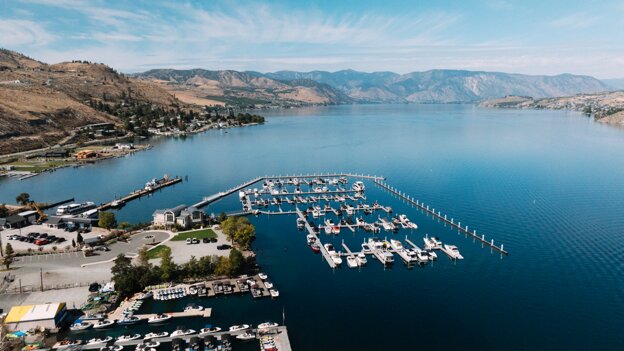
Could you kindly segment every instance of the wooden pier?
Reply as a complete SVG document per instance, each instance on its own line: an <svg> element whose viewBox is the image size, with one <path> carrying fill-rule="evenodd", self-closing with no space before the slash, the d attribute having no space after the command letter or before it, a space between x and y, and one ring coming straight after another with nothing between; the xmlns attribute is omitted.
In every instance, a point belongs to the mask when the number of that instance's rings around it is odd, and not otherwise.
<svg viewBox="0 0 624 351"><path fill-rule="evenodd" d="M475 229L471 232L469 231L468 226L462 227L461 222L455 222L453 218L449 220L447 216L442 214L441 211L436 212L435 209L431 209L423 203L388 185L380 181L375 180L374 183L380 187L395 195L425 212L455 228L481 242L483 246L488 246L493 250L500 252L503 255L508 255L508 253L503 247L503 243L499 246L495 245L493 239L489 241L485 240L485 235L478 236Z"/></svg>
<svg viewBox="0 0 624 351"><path fill-rule="evenodd" d="M108 209L113 207L113 203L118 202L126 203L152 193L163 188L176 184L182 181L183 178L177 177L170 179L163 179L162 182L157 184L149 189L141 189L137 190L122 198L100 205L97 209L101 211Z"/></svg>

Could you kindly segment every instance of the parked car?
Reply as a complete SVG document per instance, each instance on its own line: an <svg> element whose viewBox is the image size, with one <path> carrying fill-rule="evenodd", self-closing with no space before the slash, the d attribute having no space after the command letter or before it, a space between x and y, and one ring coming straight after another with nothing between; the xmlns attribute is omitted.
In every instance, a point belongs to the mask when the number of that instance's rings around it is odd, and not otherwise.
<svg viewBox="0 0 624 351"><path fill-rule="evenodd" d="M43 238L45 239L38 239L33 243L36 245L41 246L45 245L49 243L47 239Z"/></svg>
<svg viewBox="0 0 624 351"><path fill-rule="evenodd" d="M192 238L192 244L198 244L200 243L199 239L195 238Z"/></svg>
<svg viewBox="0 0 624 351"><path fill-rule="evenodd" d="M203 238L202 241L204 243L209 243L211 242L210 238Z"/></svg>
<svg viewBox="0 0 624 351"><path fill-rule="evenodd" d="M97 283L91 283L89 286L89 292L96 292L100 289L101 285Z"/></svg>
<svg viewBox="0 0 624 351"><path fill-rule="evenodd" d="M226 250L231 248L231 246L226 244L220 244L222 245L218 245L217 248L219 250Z"/></svg>
<svg viewBox="0 0 624 351"><path fill-rule="evenodd" d="M216 237L214 237L210 239L211 244L212 243L216 243L218 241Z"/></svg>
<svg viewBox="0 0 624 351"><path fill-rule="evenodd" d="M192 239L191 238L187 238L186 240L186 244L188 245L192 244Z"/></svg>
<svg viewBox="0 0 624 351"><path fill-rule="evenodd" d="M39 236L39 238L47 238L48 236L48 234L46 233L41 233Z"/></svg>

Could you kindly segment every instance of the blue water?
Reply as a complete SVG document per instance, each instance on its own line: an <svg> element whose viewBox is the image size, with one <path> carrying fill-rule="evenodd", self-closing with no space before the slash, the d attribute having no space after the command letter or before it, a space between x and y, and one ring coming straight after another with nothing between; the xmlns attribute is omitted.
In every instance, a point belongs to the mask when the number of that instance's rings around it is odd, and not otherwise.
<svg viewBox="0 0 624 351"><path fill-rule="evenodd" d="M298 350L441 350L558 349L579 350L624 348L624 336L621 332L624 313L624 218L620 209L624 208L624 162L624 131L594 122L583 115L558 111L521 111L491 110L465 105L381 105L313 108L271 112L267 125L209 132L185 138L152 139L153 150L76 169L67 169L22 181L0 179L0 201L11 202L23 190L36 200L49 201L75 196L77 200L103 202L139 187L148 179L166 174L187 177L187 181L130 204L117 213L119 220L148 221L155 209L194 203L203 197L262 174L345 171L384 175L392 185L503 244L511 255L502 258L368 183L367 196L406 214L420 226L416 233L406 233L418 244L426 233L440 236L443 241L458 245L465 259L455 264L441 256L435 265L407 270L400 262L386 271L374 260L363 270L338 269L334 271L305 245L305 236L296 230L292 216L254 217L258 238L254 244L259 262L283 294L277 301L254 301L248 296L207 300L203 304L214 308L213 324L224 326L245 322L280 321L284 309L292 345ZM333 241L338 246L343 238L354 249L367 234L344 232ZM241 208L236 199L227 199L208 208L208 213ZM186 326L199 327L202 321L188 320Z"/></svg>

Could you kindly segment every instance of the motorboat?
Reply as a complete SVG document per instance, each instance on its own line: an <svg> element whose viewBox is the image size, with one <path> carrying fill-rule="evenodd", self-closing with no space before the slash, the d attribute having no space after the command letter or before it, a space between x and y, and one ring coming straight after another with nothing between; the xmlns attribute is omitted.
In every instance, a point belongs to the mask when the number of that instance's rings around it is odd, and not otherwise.
<svg viewBox="0 0 624 351"><path fill-rule="evenodd" d="M437 259L437 254L432 250L426 250L426 251L428 255L430 260L432 260L432 261Z"/></svg>
<svg viewBox="0 0 624 351"><path fill-rule="evenodd" d="M99 337L93 338L87 341L86 345L92 345L103 344L107 343L112 340L113 340L113 337L109 336L107 336L103 338L97 338Z"/></svg>
<svg viewBox="0 0 624 351"><path fill-rule="evenodd" d="M75 323L70 326L70 330L75 332L76 331L82 331L93 327L93 323L81 321L76 323Z"/></svg>
<svg viewBox="0 0 624 351"><path fill-rule="evenodd" d="M236 339L240 340L245 341L251 340L256 338L256 335L253 333L249 332L245 332L245 333L237 335L236 338Z"/></svg>
<svg viewBox="0 0 624 351"><path fill-rule="evenodd" d="M127 316L121 320L120 320L116 323L119 325L132 325L137 323L141 320L137 317L133 316Z"/></svg>
<svg viewBox="0 0 624 351"><path fill-rule="evenodd" d="M429 254L425 251L421 250L417 250L419 251L416 251L416 255L419 262L420 263L425 263L429 261L430 259Z"/></svg>
<svg viewBox="0 0 624 351"><path fill-rule="evenodd" d="M340 258L340 254L334 251L333 253L330 253L330 256L332 260L335 265L341 265L342 263L343 262L341 256Z"/></svg>
<svg viewBox="0 0 624 351"><path fill-rule="evenodd" d="M361 192L365 190L365 187L363 182L361 181L356 181L352 186L352 188L354 191Z"/></svg>
<svg viewBox="0 0 624 351"><path fill-rule="evenodd" d="M327 243L322 246L324 246L326 250L330 255L335 252L333 245L331 243Z"/></svg>
<svg viewBox="0 0 624 351"><path fill-rule="evenodd" d="M278 323L272 322L265 322L260 324L256 327L259 329L267 329L277 327L279 326Z"/></svg>
<svg viewBox="0 0 624 351"><path fill-rule="evenodd" d="M144 300L153 297L153 292L151 291L147 291L149 292L142 293L138 295L137 294L136 300Z"/></svg>
<svg viewBox="0 0 624 351"><path fill-rule="evenodd" d="M315 242L310 245L311 250L316 253L320 252L320 248L319 244Z"/></svg>
<svg viewBox="0 0 624 351"><path fill-rule="evenodd" d="M429 238L427 234L423 239L425 246L426 249L432 250L437 249L441 249L442 247L442 243L438 238L434 236L430 237Z"/></svg>
<svg viewBox="0 0 624 351"><path fill-rule="evenodd" d="M191 304L184 308L184 312L191 312L196 311L194 312L203 311L204 307L202 306Z"/></svg>
<svg viewBox="0 0 624 351"><path fill-rule="evenodd" d="M229 332L235 332L245 330L251 327L250 326L249 324L243 324L241 325L236 325L229 327Z"/></svg>
<svg viewBox="0 0 624 351"><path fill-rule="evenodd" d="M157 341L153 340L149 340L141 344L147 348L155 348L159 347L161 343Z"/></svg>
<svg viewBox="0 0 624 351"><path fill-rule="evenodd" d="M268 279L268 275L264 273L258 273L258 277L262 280L264 280Z"/></svg>
<svg viewBox="0 0 624 351"><path fill-rule="evenodd" d="M404 249L406 248L402 248L396 251L396 253L402 258L405 263L409 264L418 261L417 254L416 252L410 249L410 250Z"/></svg>
<svg viewBox="0 0 624 351"><path fill-rule="evenodd" d="M178 329L173 332L170 335L171 338L180 337L188 335L191 335L196 333L196 331L192 329Z"/></svg>
<svg viewBox="0 0 624 351"><path fill-rule="evenodd" d="M404 247L400 241L399 240L391 239L390 242L391 247L396 250L399 251L404 249Z"/></svg>
<svg viewBox="0 0 624 351"><path fill-rule="evenodd" d="M172 317L171 315L163 314L157 314L150 317L149 318L147 322L147 323L151 324L162 323L167 321L171 319Z"/></svg>
<svg viewBox="0 0 624 351"><path fill-rule="evenodd" d="M99 349L101 351L121 351L123 350L123 346L121 345L106 345L108 346L104 346Z"/></svg>
<svg viewBox="0 0 624 351"><path fill-rule="evenodd" d="M125 342L139 339L141 338L141 334L137 334L128 334L117 337L116 341L119 342Z"/></svg>
<svg viewBox="0 0 624 351"><path fill-rule="evenodd" d="M201 329L200 328L199 336L203 336L214 333L220 332L222 329L219 327L215 327L211 325L207 325L207 326Z"/></svg>
<svg viewBox="0 0 624 351"><path fill-rule="evenodd" d="M455 259L463 259L463 257L460 253L456 245L450 245L444 244L441 250L447 254L450 258Z"/></svg>
<svg viewBox="0 0 624 351"><path fill-rule="evenodd" d="M270 289L269 292L272 298L276 298L280 295L278 290L276 289Z"/></svg>
<svg viewBox="0 0 624 351"><path fill-rule="evenodd" d="M94 329L101 329L109 327L114 325L116 322L115 320L111 320L105 319L95 323L93 326Z"/></svg>
<svg viewBox="0 0 624 351"><path fill-rule="evenodd" d="M354 268L358 267L358 262L355 256L349 255L351 256L347 256L346 261L347 259L347 266L350 268Z"/></svg>
<svg viewBox="0 0 624 351"><path fill-rule="evenodd" d="M298 218L297 221L297 228L299 229L303 229L305 226L305 219L301 218Z"/></svg>
<svg viewBox="0 0 624 351"><path fill-rule="evenodd" d="M306 237L308 245L310 245L316 241L316 236L312 234L308 234Z"/></svg>
<svg viewBox="0 0 624 351"><path fill-rule="evenodd" d="M267 280L267 281L264 282L266 288L269 289L273 288L273 283Z"/></svg>
<svg viewBox="0 0 624 351"><path fill-rule="evenodd" d="M73 349L75 348L79 345L83 344L83 340L63 340L56 342L52 347L52 349L63 350L69 348Z"/></svg>
<svg viewBox="0 0 624 351"><path fill-rule="evenodd" d="M369 254L371 253L371 249L369 245L366 243L362 243L361 246L362 248L362 252L365 254Z"/></svg>
<svg viewBox="0 0 624 351"><path fill-rule="evenodd" d="M164 338L170 335L169 334L169 333L165 331L157 333L156 332L152 332L145 335L144 338L145 340L157 338Z"/></svg>
<svg viewBox="0 0 624 351"><path fill-rule="evenodd" d="M357 264L360 266L363 266L367 264L367 262L366 255L363 253L359 253L356 257Z"/></svg>

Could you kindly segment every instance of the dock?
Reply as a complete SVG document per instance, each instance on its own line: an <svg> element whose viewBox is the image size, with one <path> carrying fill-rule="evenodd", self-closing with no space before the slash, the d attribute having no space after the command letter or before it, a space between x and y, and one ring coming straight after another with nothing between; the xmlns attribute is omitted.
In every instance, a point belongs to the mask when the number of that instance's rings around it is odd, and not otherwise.
<svg viewBox="0 0 624 351"><path fill-rule="evenodd" d="M461 232L481 242L483 246L487 246L503 255L508 255L509 253L505 250L503 244L495 245L493 238L489 241L485 239L485 235L478 236L476 230L469 231L468 226L463 227L460 222L455 222L453 218L449 220L447 216L442 214L441 211L436 212L434 208L430 209L429 206L413 198L381 181L375 180L373 183L391 193L423 211L444 222L452 227L456 228Z"/></svg>
<svg viewBox="0 0 624 351"><path fill-rule="evenodd" d="M286 326L279 326L272 329L276 332L266 333L266 335L272 335L274 339L279 351L290 351L292 350L289 339ZM248 330L236 332L222 331L209 334L210 335L220 339L225 335L235 336L244 332L249 331L259 336L262 335L258 329L248 329ZM190 342L191 338L198 337L197 333L194 334L172 338L173 337L157 338L151 339L160 342L161 344L170 343L175 339L183 339L187 344ZM144 343L144 339L139 339L123 342L116 342L114 343L126 347L132 347ZM74 349L78 350L100 350L105 344L95 344L93 345L81 345ZM199 338L203 340L203 337Z"/></svg>
<svg viewBox="0 0 624 351"><path fill-rule="evenodd" d="M113 202L119 202L126 203L152 193L163 188L176 184L182 181L183 178L177 177L170 179L162 179L162 181L156 185L148 189L145 188L134 191L126 196L101 205L97 209L101 211L108 209L113 207Z"/></svg>
<svg viewBox="0 0 624 351"><path fill-rule="evenodd" d="M296 211L297 215L305 221L305 228L309 234L313 235L316 239L319 245L320 251L323 257L329 265L332 268L336 268L336 265L331 258L328 252L325 248L321 243L315 231L310 225L306 218L301 211L297 208L296 207Z"/></svg>
<svg viewBox="0 0 624 351"><path fill-rule="evenodd" d="M269 176L267 175L253 179L247 182L240 184L229 189L203 198L201 201L193 205L193 207L200 208L204 207L221 199L261 181L271 179L305 178L329 178L344 177L365 179L369 179L375 181L384 181L386 177L380 176L349 173L329 173L325 174L321 173L320 174L278 175Z"/></svg>

